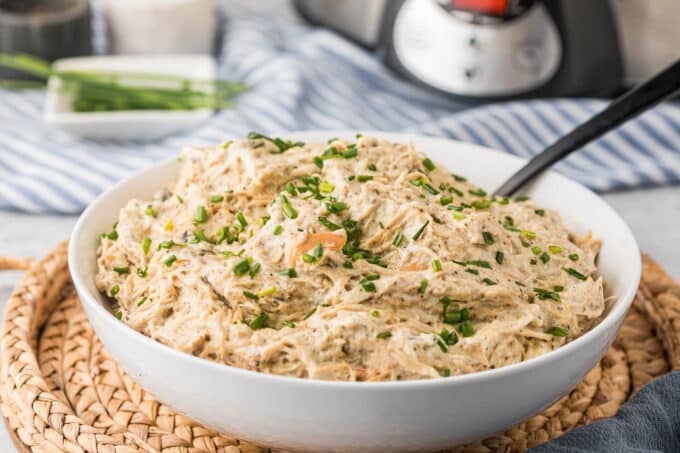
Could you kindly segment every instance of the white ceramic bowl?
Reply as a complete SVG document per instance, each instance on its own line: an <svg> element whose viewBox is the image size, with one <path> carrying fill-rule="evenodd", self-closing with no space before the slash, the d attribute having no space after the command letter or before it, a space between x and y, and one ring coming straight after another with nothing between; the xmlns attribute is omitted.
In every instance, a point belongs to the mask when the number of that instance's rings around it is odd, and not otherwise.
<svg viewBox="0 0 680 453"><path fill-rule="evenodd" d="M108 351L131 376L152 394L181 412L221 431L268 446L305 451L424 451L442 449L500 431L533 415L569 391L600 359L614 338L634 297L640 277L640 254L632 234L620 217L597 195L562 176L550 173L543 175L526 191L538 204L560 211L566 224L572 231L582 234L592 229L594 236L603 240L599 268L615 300L605 319L588 333L561 348L537 358L498 369L459 376L420 381L363 383L315 381L263 374L206 361L167 347L135 331L116 319L107 308L107 303L95 288L95 252L99 234L110 229L122 207L133 197L150 198L158 190L172 183L178 174L179 165L174 159L154 166L120 183L96 199L82 215L74 229L69 248L70 271L83 305L92 325ZM448 140L399 134L366 132L398 142L413 140L417 148L455 172L466 175L472 182L491 189L522 164L521 159L473 145ZM288 138L324 143L330 137L352 138L355 134L345 131L288 134Z"/></svg>

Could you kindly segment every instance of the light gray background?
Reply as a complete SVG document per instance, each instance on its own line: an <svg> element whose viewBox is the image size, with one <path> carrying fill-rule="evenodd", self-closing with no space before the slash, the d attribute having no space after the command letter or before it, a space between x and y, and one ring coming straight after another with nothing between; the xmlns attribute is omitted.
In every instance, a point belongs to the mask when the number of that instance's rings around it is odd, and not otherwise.
<svg viewBox="0 0 680 453"><path fill-rule="evenodd" d="M674 277L680 281L680 186L666 188L646 189L607 194L603 197L616 209L632 229L642 250L655 258ZM67 238L77 217L61 216L34 216L17 213L0 211L0 256L41 257ZM235 3L246 3L250 9L256 9L262 11L274 11L278 14L294 19L287 2L276 0L253 2L239 0ZM12 290L21 277L21 272L0 272L0 321L4 313L4 305ZM15 452L4 425L0 423L0 453Z"/></svg>

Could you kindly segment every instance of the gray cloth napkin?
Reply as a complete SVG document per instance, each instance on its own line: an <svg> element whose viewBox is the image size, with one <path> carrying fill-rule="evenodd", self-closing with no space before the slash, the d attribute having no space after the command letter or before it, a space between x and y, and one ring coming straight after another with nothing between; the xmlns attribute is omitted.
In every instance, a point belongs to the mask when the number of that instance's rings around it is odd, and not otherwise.
<svg viewBox="0 0 680 453"><path fill-rule="evenodd" d="M530 453L564 453L568 452L587 453L623 453L680 452L680 372L674 372L657 379L645 386L629 401L623 405L615 417L598 421L586 426L581 427L554 440L529 450Z"/></svg>

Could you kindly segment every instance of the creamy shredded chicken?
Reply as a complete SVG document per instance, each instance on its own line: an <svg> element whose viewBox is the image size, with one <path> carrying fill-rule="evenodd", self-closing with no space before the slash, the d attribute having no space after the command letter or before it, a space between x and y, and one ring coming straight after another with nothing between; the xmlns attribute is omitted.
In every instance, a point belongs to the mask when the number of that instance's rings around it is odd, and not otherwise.
<svg viewBox="0 0 680 453"><path fill-rule="evenodd" d="M516 363L551 351L583 334L600 319L605 308L602 279L596 276L596 258L600 244L589 237L577 239L565 228L557 212L541 208L526 199L490 199L485 192L415 150L412 146L365 137L349 142L334 140L327 144L306 144L277 141L255 134L222 147L184 150L179 181L150 200L131 200L122 210L112 231L103 235L98 251L97 287L111 298L117 316L133 328L166 345L206 359L256 371L307 378L334 380L404 380L463 374Z"/></svg>

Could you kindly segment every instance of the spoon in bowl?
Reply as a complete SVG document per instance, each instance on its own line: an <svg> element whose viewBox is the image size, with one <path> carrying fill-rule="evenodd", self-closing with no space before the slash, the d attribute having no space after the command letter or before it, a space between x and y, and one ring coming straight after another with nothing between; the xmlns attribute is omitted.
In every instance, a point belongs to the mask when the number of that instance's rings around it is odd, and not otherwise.
<svg viewBox="0 0 680 453"><path fill-rule="evenodd" d="M628 91L611 103L604 109L556 141L534 157L523 167L514 174L495 191L494 195L501 196L511 196L528 182L558 161L627 121L635 117L664 100L680 92L680 60L677 61L651 78Z"/></svg>

